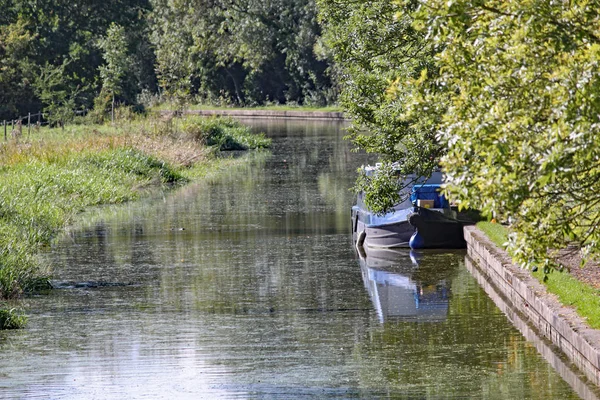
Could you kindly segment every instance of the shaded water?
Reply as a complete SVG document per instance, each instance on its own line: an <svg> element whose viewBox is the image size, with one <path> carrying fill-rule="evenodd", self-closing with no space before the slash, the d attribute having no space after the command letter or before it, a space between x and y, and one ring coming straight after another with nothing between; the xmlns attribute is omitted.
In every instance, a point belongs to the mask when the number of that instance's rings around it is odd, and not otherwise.
<svg viewBox="0 0 600 400"><path fill-rule="evenodd" d="M465 269L463 252L372 254L359 262L351 247L349 213L355 169L365 158L349 151L340 123L288 122L253 122L274 138L272 154L254 154L254 161L207 184L193 185L156 199L129 205L86 221L45 255L55 268L55 280L64 288L28 299L31 308L29 326L23 331L0 332L0 398L112 399L131 398L175 399L396 398L578 398L574 391L518 332Z"/></svg>

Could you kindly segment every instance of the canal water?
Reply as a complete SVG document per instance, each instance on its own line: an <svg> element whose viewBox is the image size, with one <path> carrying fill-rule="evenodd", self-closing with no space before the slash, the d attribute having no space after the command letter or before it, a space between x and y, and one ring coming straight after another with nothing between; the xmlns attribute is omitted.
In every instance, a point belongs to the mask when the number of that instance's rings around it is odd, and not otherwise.
<svg viewBox="0 0 600 400"><path fill-rule="evenodd" d="M341 123L295 121L253 122L256 129L266 131L273 140L272 152L250 154L250 162L207 183L191 185L149 200L86 216L80 225L43 255L54 268L54 282L60 289L27 299L30 319L25 330L0 332L0 398L65 399L384 399L415 398L562 399L579 398L573 390L493 303L466 268L464 252L373 252L362 258L354 253L350 236L351 187L357 167L367 159L351 150Z"/></svg>

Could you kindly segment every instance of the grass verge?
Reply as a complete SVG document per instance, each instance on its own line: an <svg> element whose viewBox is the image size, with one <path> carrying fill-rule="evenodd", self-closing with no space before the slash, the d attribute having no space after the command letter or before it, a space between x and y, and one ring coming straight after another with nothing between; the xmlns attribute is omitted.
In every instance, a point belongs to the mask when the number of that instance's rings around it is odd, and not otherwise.
<svg viewBox="0 0 600 400"><path fill-rule="evenodd" d="M476 225L479 229L483 231L490 240L499 247L503 249L505 248L505 244L508 240L508 229L501 224L483 221L479 221Z"/></svg>
<svg viewBox="0 0 600 400"><path fill-rule="evenodd" d="M270 140L261 135L252 135L248 128L230 119L192 117L179 120L166 120L137 118L124 120L116 126L98 125L73 126L66 129L39 129L26 138L19 137L0 144L0 328L16 328L26 323L21 311L10 302L26 293L49 288L50 268L41 264L36 254L41 247L49 245L52 239L80 213L89 207L122 203L140 198L146 189L181 184L202 175L201 170L210 170L209 165L226 165L226 161L216 158L215 154L219 151L234 149L239 150L269 147Z"/></svg>
<svg viewBox="0 0 600 400"><path fill-rule="evenodd" d="M578 280L566 271L562 271L552 270L549 274L545 274L541 269L537 271L530 271L533 276L546 286L548 292L555 294L558 298L561 304L574 308L579 316L586 320L590 327L594 329L600 329L600 291L585 283ZM476 226L480 229L498 246L502 249L507 241L508 229L502 225L489 222L479 222Z"/></svg>
<svg viewBox="0 0 600 400"><path fill-rule="evenodd" d="M531 274L545 284L549 292L555 294L558 298L561 304L574 308L579 316L583 318L589 325L592 329L600 329L600 291L578 280L566 271L561 272L553 269L549 274L545 275L541 269Z"/></svg>
<svg viewBox="0 0 600 400"><path fill-rule="evenodd" d="M310 106L286 105L251 106L245 107L221 106L202 104L191 104L186 105L186 109L191 110L256 110L279 111L289 111L312 112L344 112L343 108L339 106L314 107ZM155 111L175 110L179 108L177 105L167 103L163 103L150 108Z"/></svg>

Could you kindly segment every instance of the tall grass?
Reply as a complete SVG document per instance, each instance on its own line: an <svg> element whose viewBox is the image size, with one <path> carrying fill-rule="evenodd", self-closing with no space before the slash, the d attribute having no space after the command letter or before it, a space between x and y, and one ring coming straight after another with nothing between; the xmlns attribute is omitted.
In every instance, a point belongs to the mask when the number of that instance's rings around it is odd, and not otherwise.
<svg viewBox="0 0 600 400"><path fill-rule="evenodd" d="M212 151L206 146L215 146L216 150L233 148L251 148L269 146L268 138L251 136L248 129L233 121L213 118L205 120L196 117L190 120L170 121L142 119L130 121L117 127L107 126L75 126L68 130L38 130L28 139L0 144L0 328L17 327L25 321L14 307L8 305L7 300L19 298L23 293L49 288L49 268L40 264L36 255L40 247L46 246L80 212L91 206L121 203L137 199L146 187L187 182L184 171L191 166L209 162Z"/></svg>
<svg viewBox="0 0 600 400"><path fill-rule="evenodd" d="M166 164L133 148L115 148L98 152L89 151L54 157L51 162L32 159L26 163L18 164L0 174L0 292L2 298L15 298L21 293L39 285L39 271L34 255L38 247L46 245L77 213L90 206L120 203L136 199L139 195L138 187L151 182L162 183L173 183L184 180L181 174Z"/></svg>
<svg viewBox="0 0 600 400"><path fill-rule="evenodd" d="M244 150L262 148L268 148L271 144L271 140L265 137L264 134L252 134L248 128L230 118L216 117L205 118L196 116L190 116L183 121L182 130L192 138L208 146L214 146L221 151L236 150Z"/></svg>

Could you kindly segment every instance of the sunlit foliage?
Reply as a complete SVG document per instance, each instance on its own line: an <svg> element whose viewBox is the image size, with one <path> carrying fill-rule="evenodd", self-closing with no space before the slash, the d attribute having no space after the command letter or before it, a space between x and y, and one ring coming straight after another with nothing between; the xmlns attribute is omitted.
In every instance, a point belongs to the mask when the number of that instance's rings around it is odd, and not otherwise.
<svg viewBox="0 0 600 400"><path fill-rule="evenodd" d="M410 108L415 82L429 83L423 80L422 72L437 70L433 58L435 50L430 41L424 40L424 34L413 27L413 14L418 4L403 4L382 0L373 0L362 2L326 0L319 0L319 5L327 42L333 49L337 66L341 71L340 83L343 89L339 100L354 121L349 135L357 147L380 155L383 166L378 175L373 177L361 176L356 188L367 192L367 203L375 212L382 212L398 201L398 190L401 186L398 176L413 174L427 176L435 169L442 150L431 127L436 123L436 114L428 110Z"/></svg>
<svg viewBox="0 0 600 400"><path fill-rule="evenodd" d="M550 267L552 251L570 245L580 246L585 253L599 253L600 192L599 99L600 78L598 64L600 53L599 19L600 3L593 1L567 2L529 1L397 1L387 7L375 1L360 3L322 0L324 19L333 26L329 31L337 57L347 62L346 72L349 85L345 100L353 114L374 136L357 144L380 153L384 159L405 158L406 142L419 144L411 149L423 164L433 157L440 161L446 176L447 190L452 200L464 207L473 207L510 225L509 251L521 265ZM411 74L404 73L407 63L397 62L397 54L407 54L417 36L416 48L428 49L410 60ZM400 21L406 21L406 29L396 30ZM338 18L335 9L348 10ZM345 37L349 45L340 44Z"/></svg>

